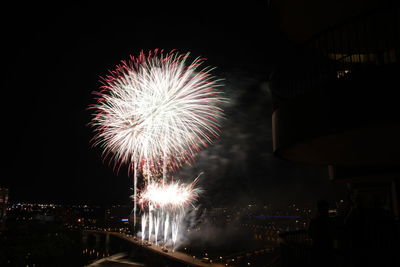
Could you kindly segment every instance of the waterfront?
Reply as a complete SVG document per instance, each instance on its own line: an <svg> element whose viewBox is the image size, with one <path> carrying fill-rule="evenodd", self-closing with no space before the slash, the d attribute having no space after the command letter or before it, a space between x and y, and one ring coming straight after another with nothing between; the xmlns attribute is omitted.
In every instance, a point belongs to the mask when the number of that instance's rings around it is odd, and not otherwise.
<svg viewBox="0 0 400 267"><path fill-rule="evenodd" d="M30 221L26 222L11 223L7 224L7 230L0 235L0 266L66 266L70 267L75 266L84 266L95 260L120 252L127 251L128 246L124 240L115 239L111 240L113 245L108 247L107 249L94 239L90 238L85 242L83 242L82 233L80 230L69 229L55 223L49 222Z"/></svg>
<svg viewBox="0 0 400 267"><path fill-rule="evenodd" d="M233 265L240 266L248 259L263 258L269 255L271 250L261 249L252 252L243 250L244 239L240 243L237 236L227 237L222 241L233 244L222 248L211 244L207 247L203 247L205 244L182 247L176 251L166 250L159 246L143 243L127 233L85 230L65 227L51 222L26 221L7 225L7 230L1 235L1 245L0 260L1 266L86 266L103 258L120 253L125 253L124 262L134 262L148 266L184 266L188 263L198 266L204 265L205 259L213 259L216 264L236 263ZM213 261L206 261L207 265ZM107 266L112 266L109 261ZM104 266L99 264L94 266Z"/></svg>
<svg viewBox="0 0 400 267"><path fill-rule="evenodd" d="M66 205L23 203L11 203L7 210L7 218L4 230L0 237L1 250L0 254L1 266L55 266L83 266L103 258L111 256L117 253L126 253L125 260L142 263L148 266L161 266L151 261L157 259L158 264L163 263L167 266L174 266L178 265L176 257L180 253L193 262L211 262L239 266L246 265L250 262L257 266L256 261L269 261L278 241L278 233L284 229L295 229L304 224L296 223L298 216L249 216L268 212L275 215L282 212L269 210L264 206L247 205L242 207L222 208L215 208L207 212L207 217L202 216L202 220L186 229L174 251L169 246L167 251L160 246L143 243L140 236L134 237L133 233L137 233L126 219L120 216L126 215L125 206L115 205L108 208L94 205ZM289 206L287 212L293 213L298 211ZM307 221L307 216L303 215L302 219ZM137 224L136 229L142 228Z"/></svg>

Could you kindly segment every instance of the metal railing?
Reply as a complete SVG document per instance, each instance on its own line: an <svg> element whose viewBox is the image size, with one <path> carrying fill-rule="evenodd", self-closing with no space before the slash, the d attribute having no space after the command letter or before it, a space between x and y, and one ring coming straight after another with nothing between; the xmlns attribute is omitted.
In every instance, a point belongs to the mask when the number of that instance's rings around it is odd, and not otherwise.
<svg viewBox="0 0 400 267"><path fill-rule="evenodd" d="M398 254L400 247L399 241L400 235L400 221L382 217L378 214L370 214L380 219L373 219L363 220L362 223L354 228L342 225L336 225L333 237L333 246L329 253L330 257L326 261L332 266L358 266L357 262L369 263L374 262L378 266L396 266L400 261ZM280 248L279 264L281 267L290 266L312 266L315 262L319 255L317 255L320 251L315 249L312 244L312 240L305 229L301 231L293 231L280 234L282 241ZM355 241L354 232L361 232L360 237L359 235Z"/></svg>
<svg viewBox="0 0 400 267"><path fill-rule="evenodd" d="M311 247L312 241L309 236L308 231L304 230L295 231L287 232L280 234L282 241L280 248L281 256L280 260L282 266L310 266L312 254Z"/></svg>

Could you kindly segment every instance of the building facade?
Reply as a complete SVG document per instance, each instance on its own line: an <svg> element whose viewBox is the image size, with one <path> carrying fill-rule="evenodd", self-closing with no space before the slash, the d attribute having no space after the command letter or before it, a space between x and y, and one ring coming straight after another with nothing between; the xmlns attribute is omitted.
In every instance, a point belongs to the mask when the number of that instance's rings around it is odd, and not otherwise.
<svg viewBox="0 0 400 267"><path fill-rule="evenodd" d="M0 186L0 230L4 229L6 217L7 208L9 195L9 191L8 188L1 188Z"/></svg>
<svg viewBox="0 0 400 267"><path fill-rule="evenodd" d="M398 258L390 247L398 247L399 234L400 204L400 107L397 96L400 85L400 14L398 1L386 0L339 0L335 1L301 0L281 0L274 2L273 6L277 11L280 28L289 44L271 78L269 84L273 98L272 125L273 149L276 156L293 162L326 166L331 182L346 183L351 209L343 223L348 231L342 235L343 242L355 255L363 246L364 252L371 250L371 254L349 258L367 262L370 255L371 262L387 260L391 263Z"/></svg>

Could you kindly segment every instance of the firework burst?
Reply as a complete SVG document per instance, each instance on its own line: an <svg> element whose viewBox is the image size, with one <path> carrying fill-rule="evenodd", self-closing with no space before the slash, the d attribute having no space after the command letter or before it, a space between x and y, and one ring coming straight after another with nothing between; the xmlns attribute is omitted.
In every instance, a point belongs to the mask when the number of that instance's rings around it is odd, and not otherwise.
<svg viewBox="0 0 400 267"><path fill-rule="evenodd" d="M194 207L194 203L197 199L202 190L195 187L199 177L198 177L190 184L181 183L177 181L170 182L167 184L160 182L153 182L148 184L140 194L138 202L141 207L142 213L142 240L144 240L147 234L148 241L153 241L157 244L162 239L165 246L168 240L172 240L172 246L175 247L178 237L179 229L187 207L192 206Z"/></svg>
<svg viewBox="0 0 400 267"><path fill-rule="evenodd" d="M184 162L191 160L197 151L211 143L213 139L219 135L219 126L218 121L222 116L222 111L219 104L225 100L218 89L222 84L211 75L212 67L201 67L205 59L197 58L188 64L190 54L180 54L173 51L165 54L161 51L156 50L146 54L142 51L138 57L131 57L129 61L124 61L113 71L103 79L103 85L97 94L97 103L91 107L95 111L92 125L95 129L94 145L103 146L104 156L111 155L115 164L119 166L124 163L128 164L131 169L137 168L153 175L161 174L166 169L174 169Z"/></svg>
<svg viewBox="0 0 400 267"><path fill-rule="evenodd" d="M103 85L95 93L97 102L89 108L93 110L93 117L91 124L96 133L93 139L93 145L102 147L104 159L109 157L117 168L126 163L129 172L133 171L134 191L134 221L136 225L136 205L138 201L142 209L141 225L142 229L142 240L147 235L149 242L152 238L157 244L159 231L163 232L165 245L169 235L175 247L178 236L179 227L187 207L195 202L201 190L195 187L198 177L192 183L186 184L167 180L167 172L175 170L186 162L190 162L199 150L209 145L219 134L219 120L224 116L220 104L226 101L219 89L222 82L211 75L213 68L203 66L205 58L196 58L190 61L190 53L182 54L175 51L165 52L157 49L146 53L142 51L137 57L131 56L129 60L123 61L102 80ZM137 196L138 174L146 178L144 190Z"/></svg>
<svg viewBox="0 0 400 267"><path fill-rule="evenodd" d="M153 182L147 185L144 189L139 196L138 202L141 206L143 210L150 205L156 208L172 210L181 209L194 204L198 197L201 192L201 189L195 187L198 180L197 177L193 182L189 184L181 183L178 181L171 182L167 184L160 182Z"/></svg>

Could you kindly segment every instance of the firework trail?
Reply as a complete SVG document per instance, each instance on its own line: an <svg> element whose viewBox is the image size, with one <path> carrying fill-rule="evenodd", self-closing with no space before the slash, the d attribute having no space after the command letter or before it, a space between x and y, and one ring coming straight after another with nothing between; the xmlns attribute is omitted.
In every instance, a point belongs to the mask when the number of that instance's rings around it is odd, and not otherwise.
<svg viewBox="0 0 400 267"><path fill-rule="evenodd" d="M158 245L159 235L159 228L164 226L163 236L164 244L166 243L170 235L174 247L178 238L179 227L187 208L190 206L194 207L194 204L202 190L195 187L199 177L198 177L190 184L181 183L178 181L173 181L168 183L156 182L152 182L146 186L139 196L139 204L143 213L142 218L142 240L144 237L147 224L148 226L148 240L151 241L153 237L153 241ZM171 226L171 235L169 232L169 226Z"/></svg>
<svg viewBox="0 0 400 267"><path fill-rule="evenodd" d="M147 229L149 241L154 230L156 243L160 229L164 233L164 243L170 228L172 232L172 241L176 242L179 224L187 204L193 203L198 194L194 187L195 182L188 185L167 181L167 172L174 171L186 162L191 162L197 152L212 143L219 135L219 120L224 116L220 104L226 100L219 89L221 82L211 75L213 68L203 66L205 58L197 58L190 60L190 53L183 54L175 51L167 52L157 49L146 53L142 51L137 57L131 56L129 60L123 61L106 76L102 78L102 85L99 91L94 92L97 102L89 108L93 110L91 125L94 129L95 135L92 141L94 146L100 146L103 150L102 156L114 163L114 168L118 169L125 163L128 167L128 172L133 174L134 221L136 225L136 214L137 200L145 211L142 217L142 239ZM145 178L145 189L138 198L138 178ZM177 194L172 197L171 192Z"/></svg>

